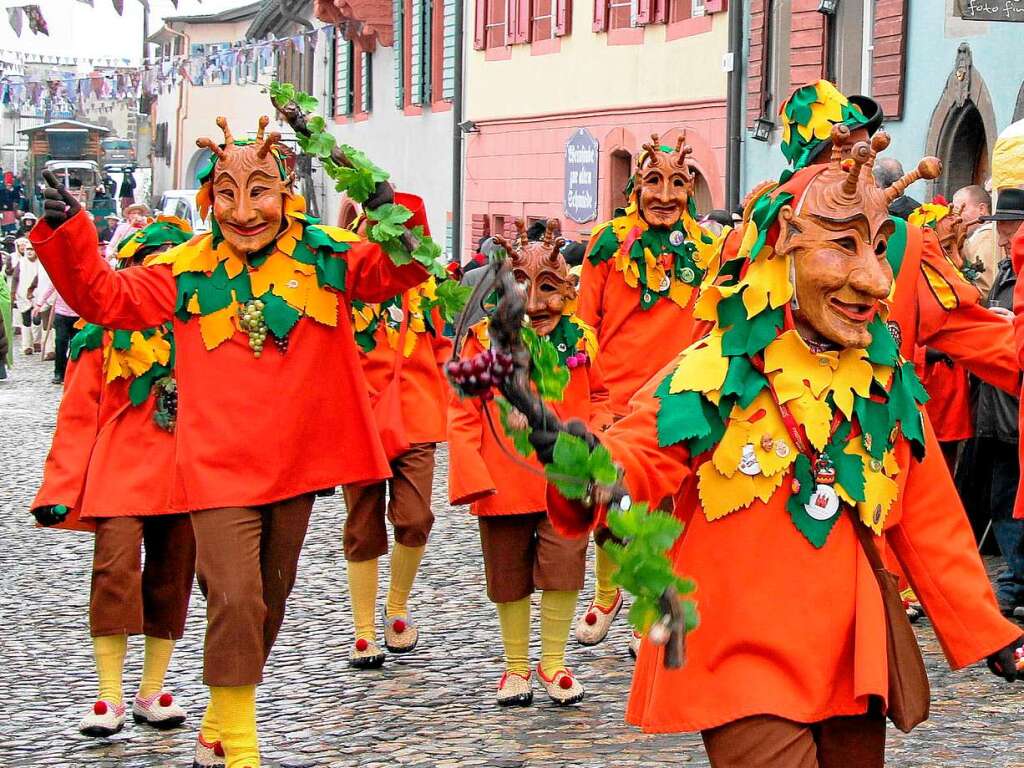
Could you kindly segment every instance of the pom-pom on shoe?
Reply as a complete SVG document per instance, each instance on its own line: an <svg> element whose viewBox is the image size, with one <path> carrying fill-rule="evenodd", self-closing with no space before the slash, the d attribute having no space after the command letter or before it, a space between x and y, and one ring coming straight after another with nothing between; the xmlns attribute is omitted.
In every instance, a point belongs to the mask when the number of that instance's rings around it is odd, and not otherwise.
<svg viewBox="0 0 1024 768"><path fill-rule="evenodd" d="M583 687L568 668L558 669L550 678L546 677L540 665L538 665L537 670L538 676L552 701L559 706L566 706L581 702L584 698L585 692Z"/></svg>
<svg viewBox="0 0 1024 768"><path fill-rule="evenodd" d="M385 659L385 655L375 641L362 638L358 638L354 643L350 652L349 662L349 666L358 669L377 669L383 666Z"/></svg>
<svg viewBox="0 0 1024 768"><path fill-rule="evenodd" d="M93 737L108 737L121 731L124 725L126 717L126 709L124 705L104 700L97 700L87 715L79 722L79 730L83 735Z"/></svg>
<svg viewBox="0 0 1024 768"><path fill-rule="evenodd" d="M499 706L529 706L533 700L533 692L529 672L524 676L514 672L505 672L502 676L498 686L496 701Z"/></svg>
<svg viewBox="0 0 1024 768"><path fill-rule="evenodd" d="M384 619L384 642L387 650L397 654L410 652L417 646L419 634L418 628L408 615L402 615Z"/></svg>
<svg viewBox="0 0 1024 768"><path fill-rule="evenodd" d="M584 646L595 646L604 640L612 624L623 606L623 592L619 588L616 592L616 598L612 606L607 609L601 607L592 601L587 610L576 622L575 635L578 642Z"/></svg>
<svg viewBox="0 0 1024 768"><path fill-rule="evenodd" d="M185 722L187 716L185 710L177 704L170 693L163 691L145 697L135 696L132 713L134 721L139 724L145 724L161 730L171 729L179 726Z"/></svg>
<svg viewBox="0 0 1024 768"><path fill-rule="evenodd" d="M194 760L192 768L225 768L226 762L225 753L222 745L220 741L216 741L212 743L207 743L200 734L197 740Z"/></svg>

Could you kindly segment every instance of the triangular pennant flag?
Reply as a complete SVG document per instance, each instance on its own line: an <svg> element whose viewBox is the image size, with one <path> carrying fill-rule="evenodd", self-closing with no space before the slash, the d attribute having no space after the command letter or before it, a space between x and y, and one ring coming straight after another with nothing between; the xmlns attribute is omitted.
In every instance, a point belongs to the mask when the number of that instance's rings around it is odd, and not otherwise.
<svg viewBox="0 0 1024 768"><path fill-rule="evenodd" d="M112 0L113 5L115 10L119 15L123 15L124 5L124 0Z"/></svg>
<svg viewBox="0 0 1024 768"><path fill-rule="evenodd" d="M23 10L19 7L12 7L7 9L10 25L20 39L23 26Z"/></svg>

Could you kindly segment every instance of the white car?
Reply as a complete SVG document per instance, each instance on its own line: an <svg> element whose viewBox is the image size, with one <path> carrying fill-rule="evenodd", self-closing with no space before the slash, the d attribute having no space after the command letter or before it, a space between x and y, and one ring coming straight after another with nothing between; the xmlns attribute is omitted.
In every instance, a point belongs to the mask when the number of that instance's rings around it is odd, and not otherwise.
<svg viewBox="0 0 1024 768"><path fill-rule="evenodd" d="M209 231L210 223L208 219L202 219L199 213L196 202L197 190L168 190L162 195L159 206L159 214L179 217L190 223L194 232L199 233Z"/></svg>

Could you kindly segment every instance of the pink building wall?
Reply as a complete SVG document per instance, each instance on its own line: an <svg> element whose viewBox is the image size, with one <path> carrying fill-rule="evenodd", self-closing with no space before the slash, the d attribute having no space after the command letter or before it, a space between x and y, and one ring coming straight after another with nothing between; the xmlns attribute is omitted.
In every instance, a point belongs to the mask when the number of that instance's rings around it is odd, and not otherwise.
<svg viewBox="0 0 1024 768"><path fill-rule="evenodd" d="M506 230L516 218L559 217L565 236L585 241L592 228L611 217L614 197L610 182L613 153L621 148L634 156L653 131L660 135L664 143L674 145L679 130L685 129L688 143L695 150L690 158L705 179L715 208L723 206L726 133L726 105L723 99L664 105L612 108L597 111L477 121L480 133L467 134L465 168L464 258L472 254L487 224L494 224L494 216L505 217ZM582 225L568 219L563 211L565 143L577 128L587 128L599 144L598 217ZM487 228L487 234L498 234Z"/></svg>

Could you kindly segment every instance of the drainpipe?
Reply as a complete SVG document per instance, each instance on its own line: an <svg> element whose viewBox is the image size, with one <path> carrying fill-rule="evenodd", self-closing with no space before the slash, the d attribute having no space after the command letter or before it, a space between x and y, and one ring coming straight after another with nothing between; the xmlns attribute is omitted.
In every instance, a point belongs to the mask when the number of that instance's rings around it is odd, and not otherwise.
<svg viewBox="0 0 1024 768"><path fill-rule="evenodd" d="M181 134L184 119L188 116L186 107L184 114L182 110L185 103L185 77L179 77L179 97L175 120L176 125L174 147L173 172L173 182L172 189L180 189ZM177 31L165 25L168 32L180 38L183 46L183 56L188 58L190 50L190 39L187 33Z"/></svg>
<svg viewBox="0 0 1024 768"><path fill-rule="evenodd" d="M739 204L741 196L740 186L741 182L742 118L743 96L742 90L743 52L743 15L744 3L732 2L729 9L729 25L728 32L731 63L727 84L727 135L726 158L726 190L727 208L731 211Z"/></svg>
<svg viewBox="0 0 1024 768"><path fill-rule="evenodd" d="M463 120L463 52L464 0L456 0L454 7L454 38L456 42L454 49L453 74L454 85L452 117L453 139L452 182L452 248L451 259L457 264L461 264L462 246L462 199L463 133L460 125Z"/></svg>

